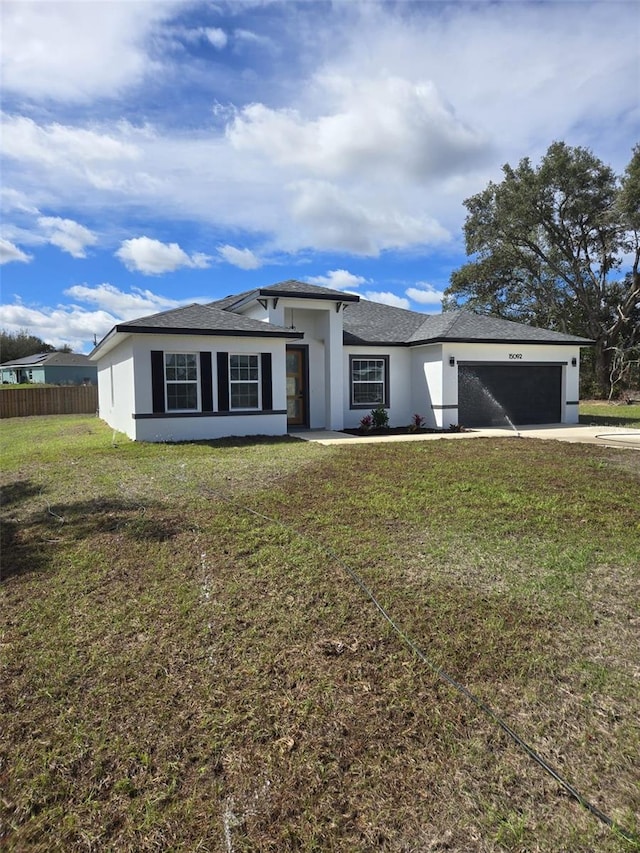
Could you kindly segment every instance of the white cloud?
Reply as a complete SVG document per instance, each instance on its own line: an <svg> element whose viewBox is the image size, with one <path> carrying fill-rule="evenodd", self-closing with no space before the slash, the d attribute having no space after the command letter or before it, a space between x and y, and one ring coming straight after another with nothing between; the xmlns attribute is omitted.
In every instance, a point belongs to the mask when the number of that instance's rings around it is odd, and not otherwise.
<svg viewBox="0 0 640 853"><path fill-rule="evenodd" d="M207 39L216 49L221 50L227 45L228 38L224 30L217 28L210 28L205 28L204 32Z"/></svg>
<svg viewBox="0 0 640 853"><path fill-rule="evenodd" d="M390 306L404 309L408 309L411 307L408 299L398 296L391 292L384 292L368 291L363 294L364 299L371 301L384 304Z"/></svg>
<svg viewBox="0 0 640 853"><path fill-rule="evenodd" d="M31 261L32 257L24 252L9 240L0 238L0 264L4 264L12 262L20 262L27 263Z"/></svg>
<svg viewBox="0 0 640 853"><path fill-rule="evenodd" d="M87 311L77 306L31 307L20 303L0 305L0 326L10 332L17 332L22 329L28 329L33 334L54 346L70 345L75 351L86 351L90 349L95 334L99 340L117 322L114 316L105 311Z"/></svg>
<svg viewBox="0 0 640 853"><path fill-rule="evenodd" d="M137 318L197 301L192 296L178 301L146 290L135 288L125 293L107 282L96 286L75 285L65 290L64 295L73 298L73 304L55 306L27 305L18 299L12 304L0 304L0 326L13 333L25 328L55 347L68 344L76 351L91 351L93 344L94 336L99 340L118 322ZM78 302L94 306L88 309Z"/></svg>
<svg viewBox="0 0 640 853"><path fill-rule="evenodd" d="M398 207L372 202L368 204L363 193L360 199L328 182L305 181L291 187L294 197L291 207L298 230L298 245L310 245L320 249L341 250L356 254L375 256L385 249L405 248L412 245L443 243L451 236L436 220L419 212L409 213Z"/></svg>
<svg viewBox="0 0 640 853"><path fill-rule="evenodd" d="M53 113L57 121L5 115L3 182L31 204L48 211L62 210L77 221L97 221L105 209L122 226L129 210L155 220L190 220L232 230L239 244L251 245L257 234L270 253L320 250L375 256L390 250L422 251L449 243L464 221L463 200L500 176L500 164L528 155L536 160L554 138L588 146L618 170L628 162L639 119L634 4L616 3L617 31L611 30L609 3L544 3L446 4L440 11L432 4L404 4L332 4L330 15L297 10L286 19L291 28L281 35L288 63L271 63L274 85L253 89L264 65L248 61L242 75L244 100L219 111L211 127L211 110L189 114L189 130L111 122L76 124L63 113ZM99 7L143 7L139 18L122 11L116 37L84 25L96 3L69 4L64 15L81 8L77 24L65 17L66 35L55 40L64 5L18 3L11 14L24 7L30 47L21 61L16 20L6 34L9 63L24 63L24 94L46 92L33 81L51 76L51 91L112 92L90 62L73 64L74 54L58 50L61 69L33 59L33 46L40 37L45 52L64 47L72 36L117 67L116 41L123 50L124 67L132 55L140 57L140 75L151 65L142 44L171 7L163 5L157 16L147 10L159 4L111 3ZM50 40L41 23L28 27L37 10L56 6L42 17L52 21ZM256 27L228 35L246 45L264 32ZM146 115L146 102L124 101L122 113ZM182 51L180 68L201 81ZM123 84L144 78L131 71L119 80ZM10 85L20 86L20 75L13 69ZM125 35L119 25L126 19L132 31ZM216 81L231 73L225 66ZM100 116L99 102L90 115Z"/></svg>
<svg viewBox="0 0 640 853"><path fill-rule="evenodd" d="M78 127L56 123L40 125L28 117L3 115L3 151L6 158L4 173L5 184L31 201L31 207L54 209L62 206L80 215L91 209L101 213L117 197L119 202L138 204L143 197L156 194L163 181L144 168L142 142L149 146L152 134L147 127L135 128L126 122L119 122L105 130L95 127Z"/></svg>
<svg viewBox="0 0 640 853"><path fill-rule="evenodd" d="M159 68L149 57L145 43L158 24L170 16L180 4L155 0L147 3L125 2L9 2L3 5L2 78L5 91L36 99L49 98L72 102L82 102L98 97L112 97L142 80L152 71L158 72Z"/></svg>
<svg viewBox="0 0 640 853"><path fill-rule="evenodd" d="M237 46L241 48L254 49L257 47L262 47L272 52L276 52L276 44L270 37L245 29L239 28L234 30L234 39Z"/></svg>
<svg viewBox="0 0 640 853"><path fill-rule="evenodd" d="M414 82L385 74L373 78L349 78L337 74L318 78L317 85L325 90L325 97L335 102L331 111L316 118L304 118L297 111L289 109L273 110L262 104L251 104L242 110L228 129L229 140L239 150L259 151L278 164L301 166L308 174L322 177L360 174L379 177L381 169L385 175L404 182L442 178L458 169L467 170L486 159L489 149L487 137L462 122L444 101L433 83L427 80Z"/></svg>
<svg viewBox="0 0 640 853"><path fill-rule="evenodd" d="M170 39L172 38L192 44L196 44L204 41L218 50L223 50L226 46L228 42L228 37L226 32L222 28L201 26L197 27L184 27L178 26L169 28L168 33Z"/></svg>
<svg viewBox="0 0 640 853"><path fill-rule="evenodd" d="M144 236L123 241L120 247L115 254L130 271L137 271L147 275L157 275L174 271L182 267L205 269L209 266L210 258L202 253L194 253L190 256L176 243L166 244L154 239Z"/></svg>
<svg viewBox="0 0 640 853"><path fill-rule="evenodd" d="M21 191L6 187L0 187L0 195L3 211L17 211L21 213L32 214L37 214L40 212L31 203L28 197Z"/></svg>
<svg viewBox="0 0 640 853"><path fill-rule="evenodd" d="M65 290L64 294L80 302L95 303L99 308L107 311L120 320L129 320L177 307L182 303L180 301L155 294L151 291L134 288L128 293L122 291L110 284L104 283L99 285L91 287L87 285L75 285Z"/></svg>
<svg viewBox="0 0 640 853"><path fill-rule="evenodd" d="M427 305L441 305L444 292L438 290L426 282L417 282L417 287L408 287L405 292L407 297L416 303Z"/></svg>
<svg viewBox="0 0 640 853"><path fill-rule="evenodd" d="M259 269L262 265L262 260L253 252L247 248L242 249L238 249L230 245L226 244L218 247L218 254L228 263L241 269L248 270Z"/></svg>
<svg viewBox="0 0 640 853"><path fill-rule="evenodd" d="M43 230L49 243L56 246L76 258L82 258L86 257L85 247L97 244L97 236L87 228L72 220L58 217L38 217L38 224Z"/></svg>
<svg viewBox="0 0 640 853"><path fill-rule="evenodd" d="M305 279L308 283L326 287L336 290L347 290L352 288L356 288L363 284L367 283L367 279L361 276L355 275L343 269L330 270L325 276L309 276Z"/></svg>

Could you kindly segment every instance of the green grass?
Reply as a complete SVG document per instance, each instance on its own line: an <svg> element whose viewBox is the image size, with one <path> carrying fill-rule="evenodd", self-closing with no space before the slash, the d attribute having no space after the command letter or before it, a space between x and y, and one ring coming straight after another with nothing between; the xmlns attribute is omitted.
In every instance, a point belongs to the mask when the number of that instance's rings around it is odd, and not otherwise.
<svg viewBox="0 0 640 853"><path fill-rule="evenodd" d="M580 403L579 409L580 423L590 425L619 426L640 429L640 402L629 405L622 403L609 403L605 401L589 401Z"/></svg>
<svg viewBox="0 0 640 853"><path fill-rule="evenodd" d="M98 850L139 851L401 851L439 849L483 851L626 851L638 849L580 808L485 716L412 655L355 585L343 565L356 570L426 655L490 704L589 799L631 831L640 829L638 645L640 534L637 500L640 484L640 455L634 451L536 440L488 439L325 447L288 439L159 445L134 444L87 415L5 420L2 425L3 455L1 657L4 704L0 721L0 845L9 851Z"/></svg>

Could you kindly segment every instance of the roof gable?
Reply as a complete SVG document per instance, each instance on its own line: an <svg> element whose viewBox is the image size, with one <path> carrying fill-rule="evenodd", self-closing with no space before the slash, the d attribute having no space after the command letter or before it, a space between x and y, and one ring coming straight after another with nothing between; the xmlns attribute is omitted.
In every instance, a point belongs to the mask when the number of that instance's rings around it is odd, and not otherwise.
<svg viewBox="0 0 640 853"><path fill-rule="evenodd" d="M359 302L360 298L357 294L352 294L292 279L263 287L228 296L220 300L208 303L209 307L214 307L229 311L235 311L247 303L256 301L262 297L291 298L313 299L339 301L345 303Z"/></svg>

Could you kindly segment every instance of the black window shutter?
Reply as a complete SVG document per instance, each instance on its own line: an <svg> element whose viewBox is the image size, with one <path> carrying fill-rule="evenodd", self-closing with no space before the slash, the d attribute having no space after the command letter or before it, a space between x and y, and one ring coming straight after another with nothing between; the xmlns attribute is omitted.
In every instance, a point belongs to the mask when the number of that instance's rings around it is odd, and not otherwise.
<svg viewBox="0 0 640 853"><path fill-rule="evenodd" d="M165 413L165 408L164 368L164 351L151 351L151 367L152 389L152 409L153 413Z"/></svg>
<svg viewBox="0 0 640 853"><path fill-rule="evenodd" d="M272 358L271 353L261 353L261 373L262 395L262 410L271 410L273 406L272 377Z"/></svg>
<svg viewBox="0 0 640 853"><path fill-rule="evenodd" d="M210 352L203 352L200 352L200 371L201 393L201 407L203 412L213 412L213 393L212 370L212 357Z"/></svg>
<svg viewBox="0 0 640 853"><path fill-rule="evenodd" d="M228 353L224 352L217 352L217 373L218 395L218 411L229 411L229 372Z"/></svg>

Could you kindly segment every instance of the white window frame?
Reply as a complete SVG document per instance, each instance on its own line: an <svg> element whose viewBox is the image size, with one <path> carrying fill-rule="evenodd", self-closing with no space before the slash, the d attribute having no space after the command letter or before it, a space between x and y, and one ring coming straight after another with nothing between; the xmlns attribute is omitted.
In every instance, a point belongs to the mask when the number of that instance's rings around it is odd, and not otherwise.
<svg viewBox="0 0 640 853"><path fill-rule="evenodd" d="M229 353L229 411L257 411L261 410L262 404L261 373L261 358L259 353ZM257 379L233 379L232 374L232 360L236 358L252 358L256 360L257 372ZM257 406L233 406L233 387L240 385L253 385L257 386Z"/></svg>
<svg viewBox="0 0 640 853"><path fill-rule="evenodd" d="M385 408L389 408L389 383L390 359L388 355L379 355L351 354L349 360L350 409L372 409L382 405ZM355 362L381 362L383 366L382 376L382 380L368 381L354 379L354 366ZM374 385L382 384L382 400L379 402L356 402L354 392L356 385Z"/></svg>
<svg viewBox="0 0 640 853"><path fill-rule="evenodd" d="M180 351L165 351L163 363L164 367L165 412L193 412L201 410L200 377L200 373L199 354L196 352ZM168 379L168 358L176 356L186 356L193 357L195 363L196 379ZM196 389L196 403L195 407L181 408L172 408L169 404L169 395L168 391L170 386L183 385L195 385Z"/></svg>

